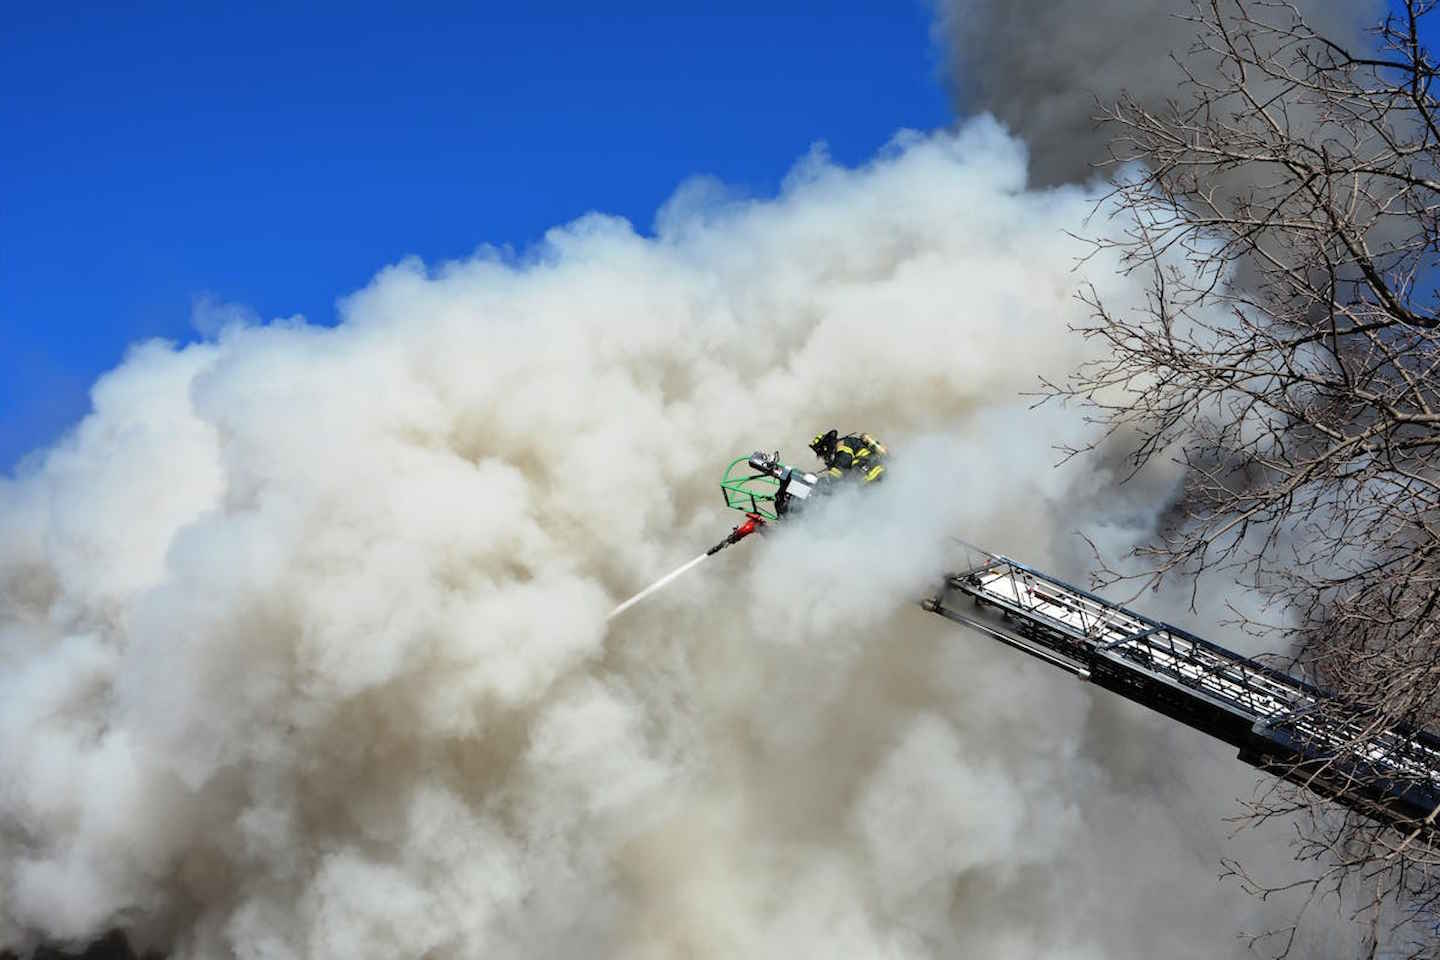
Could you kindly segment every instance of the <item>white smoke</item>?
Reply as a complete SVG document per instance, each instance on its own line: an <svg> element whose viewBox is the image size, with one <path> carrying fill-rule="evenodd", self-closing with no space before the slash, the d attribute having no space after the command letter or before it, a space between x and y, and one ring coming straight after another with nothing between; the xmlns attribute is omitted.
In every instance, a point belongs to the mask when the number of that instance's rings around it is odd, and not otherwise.
<svg viewBox="0 0 1440 960"><path fill-rule="evenodd" d="M985 118L943 135L904 134L863 170L840 169L818 152L800 162L775 200L735 202L704 182L679 190L648 239L617 218L593 215L558 229L520 262L490 252L431 270L412 260L387 269L345 303L339 327L230 321L205 344L140 346L95 386L93 413L0 490L0 947L85 940L113 926L183 957L828 956L1145 957L1247 955L1236 934L1283 922L1289 910L1216 884L1223 817L1251 779L1222 749L949 626L911 604L944 568L948 535L1072 569L1076 528L1121 544L1147 534L1175 482L1161 468L1125 489L1102 461L1054 471L1051 444L1087 436L1072 412L1028 409L1019 392L1074 365L1078 246L1067 235L1091 207L1080 188L1027 192L1022 147ZM896 454L888 483L867 497L839 497L802 524L746 541L607 626L612 605L721 537L739 517L724 510L716 481L729 458L776 447L798 462L812 433L831 427L877 432ZM1113 308L1142 302L1144 289L1096 260L1084 272Z"/></svg>

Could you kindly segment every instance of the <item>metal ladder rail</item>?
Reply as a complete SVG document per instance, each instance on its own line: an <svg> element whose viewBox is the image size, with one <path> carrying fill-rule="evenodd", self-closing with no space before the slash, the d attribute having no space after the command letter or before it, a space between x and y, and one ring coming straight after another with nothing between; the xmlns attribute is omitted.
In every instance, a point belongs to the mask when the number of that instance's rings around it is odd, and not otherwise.
<svg viewBox="0 0 1440 960"><path fill-rule="evenodd" d="M961 588L1007 605L1022 591L1038 599L1028 610L1045 615L1058 627L1074 629L1075 623L1054 615L1054 609L1077 611L1084 639L1120 632L1121 639L1111 639L1095 647L1095 654L1112 649L1152 669L1159 668L1184 684L1193 685L1250 713L1258 720L1274 721L1308 711L1319 703L1322 695L1313 686L1175 628L1146 618L1011 561L1025 575L1022 581L1005 571L989 575L989 584L1010 587L998 593L986 590L983 577L978 588L964 583ZM1413 777L1436 779L1440 770L1440 742L1429 736L1404 737L1389 733L1375 741L1365 756ZM1328 727L1300 724L1295 727L1308 741L1342 751L1358 729L1343 729L1332 721ZM1146 623L1145 629L1130 635L1124 633ZM1034 589L1032 583L1043 583L1043 589Z"/></svg>
<svg viewBox="0 0 1440 960"><path fill-rule="evenodd" d="M1243 665L1241 657L1222 657L1181 637L1160 625L1076 592L1062 597L1070 588L1045 577L1045 590L1033 590L1026 581L1033 581L1036 575L1029 570L1019 584L1010 572L993 573L977 585L961 580L957 588L981 601L1021 618L1040 617L1047 626L1070 635L1089 657L1106 650L1163 673L1183 685L1194 686L1257 719L1289 709L1304 695L1303 689L1279 683L1258 664ZM1249 677L1249 683L1240 683L1225 673ZM1065 610L1077 610L1076 617L1064 617ZM998 580L1010 589L994 589Z"/></svg>
<svg viewBox="0 0 1440 960"><path fill-rule="evenodd" d="M1342 767L1327 758L1341 756L1356 732L1354 723L1316 722L1313 712L1327 697L1307 683L1172 626L1155 621L1008 558L989 554L985 564L947 577L939 592L922 606L1238 747L1242 760L1315 789L1384 822L1413 825L1440 802L1440 739L1428 734L1386 733L1362 756ZM983 610L980 617L966 616L947 603L952 592L968 596ZM1346 790L1358 773L1379 785L1359 794ZM1002 623L987 622L982 614L985 606L1001 611Z"/></svg>

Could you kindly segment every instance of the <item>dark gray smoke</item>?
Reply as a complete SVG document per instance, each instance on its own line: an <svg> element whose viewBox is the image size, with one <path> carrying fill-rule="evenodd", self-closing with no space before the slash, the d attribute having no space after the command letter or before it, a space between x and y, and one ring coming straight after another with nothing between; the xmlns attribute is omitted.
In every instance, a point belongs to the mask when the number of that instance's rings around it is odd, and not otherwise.
<svg viewBox="0 0 1440 960"><path fill-rule="evenodd" d="M1110 133L1096 125L1097 103L1109 103L1126 92L1147 106L1158 106L1177 94L1183 75L1171 55L1184 58L1194 42L1193 25L1182 18L1193 10L1187 0L939 0L937 25L951 60L952 91L961 116L990 111L1029 145L1031 185L1045 186L1085 179L1105 156ZM1373 24L1381 7L1377 0L1306 0L1298 5L1311 27L1337 42L1364 46L1365 28ZM1203 61L1191 59L1190 67L1204 69Z"/></svg>

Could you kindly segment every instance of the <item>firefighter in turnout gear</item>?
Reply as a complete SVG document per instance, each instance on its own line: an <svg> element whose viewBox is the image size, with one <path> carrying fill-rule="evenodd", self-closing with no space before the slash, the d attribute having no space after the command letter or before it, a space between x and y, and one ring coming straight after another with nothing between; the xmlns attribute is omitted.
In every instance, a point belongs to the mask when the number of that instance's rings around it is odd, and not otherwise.
<svg viewBox="0 0 1440 960"><path fill-rule="evenodd" d="M809 446L823 462L826 469L821 475L823 479L831 482L847 477L857 480L863 486L883 480L886 469L884 460L888 452L883 444L868 433L840 437L837 430L832 429L825 433L816 435Z"/></svg>

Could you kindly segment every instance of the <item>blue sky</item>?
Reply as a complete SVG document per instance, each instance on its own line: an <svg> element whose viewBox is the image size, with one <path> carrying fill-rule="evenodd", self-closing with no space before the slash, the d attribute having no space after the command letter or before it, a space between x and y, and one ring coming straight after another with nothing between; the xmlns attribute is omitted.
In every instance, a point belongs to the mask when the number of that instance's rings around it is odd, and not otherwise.
<svg viewBox="0 0 1440 960"><path fill-rule="evenodd" d="M361 286L381 267L411 253L432 261L463 256L484 242L526 247L551 226L595 209L622 215L647 231L658 206L689 175L711 174L749 193L770 194L793 162L820 139L842 163L862 161L901 127L928 129L949 123L950 112L930 34L930 8L922 2L731 3L615 3L601 16L595 4L225 5L148 3L140 12L63 4L8 8L0 32L0 110L8 144L0 154L0 341L0 472L83 416L94 377L119 362L128 343L151 336L192 339L191 304L200 296L249 305L265 318L302 313L315 322L333 322L335 299Z"/></svg>

